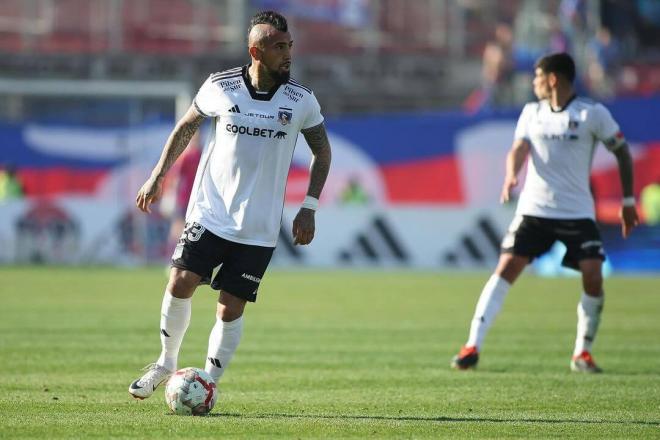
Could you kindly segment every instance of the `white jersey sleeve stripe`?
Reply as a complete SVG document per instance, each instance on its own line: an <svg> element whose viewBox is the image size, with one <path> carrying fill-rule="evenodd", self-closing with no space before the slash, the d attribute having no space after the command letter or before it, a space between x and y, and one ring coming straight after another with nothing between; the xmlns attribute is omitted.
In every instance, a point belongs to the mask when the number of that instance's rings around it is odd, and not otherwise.
<svg viewBox="0 0 660 440"><path fill-rule="evenodd" d="M193 104L198 113L205 117L210 117L210 115L206 114L200 107L197 102L197 98L193 99Z"/></svg>
<svg viewBox="0 0 660 440"><path fill-rule="evenodd" d="M312 92L310 89L297 82L294 80L290 79L288 83L293 86L299 87L300 88L306 91L311 94Z"/></svg>

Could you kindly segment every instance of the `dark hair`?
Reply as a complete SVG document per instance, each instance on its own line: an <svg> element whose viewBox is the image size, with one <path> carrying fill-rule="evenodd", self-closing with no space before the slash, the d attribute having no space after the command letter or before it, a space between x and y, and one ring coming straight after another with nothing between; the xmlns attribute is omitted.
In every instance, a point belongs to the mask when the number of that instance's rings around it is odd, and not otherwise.
<svg viewBox="0 0 660 440"><path fill-rule="evenodd" d="M248 37L253 27L259 24L268 24L272 26L279 31L284 32L288 32L288 26L286 18L280 14L274 11L268 10L270 11L261 11L254 15L250 21L250 24L248 28Z"/></svg>
<svg viewBox="0 0 660 440"><path fill-rule="evenodd" d="M535 69L540 68L545 73L554 73L562 76L571 83L574 81L576 73L575 63L570 55L566 53L555 53L540 58L535 64Z"/></svg>

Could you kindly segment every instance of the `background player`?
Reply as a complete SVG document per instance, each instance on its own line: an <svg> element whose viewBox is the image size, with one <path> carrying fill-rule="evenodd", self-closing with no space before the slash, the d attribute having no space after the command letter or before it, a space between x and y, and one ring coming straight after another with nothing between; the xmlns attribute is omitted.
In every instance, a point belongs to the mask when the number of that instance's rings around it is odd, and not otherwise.
<svg viewBox="0 0 660 440"><path fill-rule="evenodd" d="M591 347L597 333L604 299L601 270L604 253L599 232L596 225L593 200L589 188L589 176L593 154L599 139L616 156L624 196L621 211L622 233L625 239L638 222L633 193L632 159L626 142L617 124L603 105L575 95L573 85L575 70L573 59L565 52L542 57L536 64L533 88L539 102L527 104L520 115L513 144L506 161L506 175L501 195L501 202L509 201L512 188L516 186L518 173L529 155L527 178L517 206L516 214L502 243L502 253L497 267L483 289L472 320L468 341L452 361L452 366L461 370L476 366L484 337L500 309L511 286L530 261L550 249L557 239L568 247L562 265L581 271L583 291L577 309L578 320L576 342L570 365L573 371L586 372L600 372L591 355Z"/></svg>
<svg viewBox="0 0 660 440"><path fill-rule="evenodd" d="M250 22L248 41L251 64L211 75L202 86L188 111L175 127L151 176L137 194L136 204L142 211L150 212L150 204L159 199L165 174L186 147L205 117L214 118L210 143L200 161L186 216L186 226L172 258L172 266L161 309L161 355L154 364L148 366L145 374L130 385L129 391L135 398L147 398L176 369L179 349L190 319L192 294L200 283L207 282L220 291L216 323L211 332L205 369L217 381L224 372L240 341L245 304L256 300L259 284L272 256L279 234L286 181L298 133L303 134L313 153L307 197L293 222L294 244L306 245L312 241L315 231L314 213L329 170L331 152L318 102L311 91L290 78L292 40L285 18L272 11L257 13ZM211 281L212 269L220 265L220 269Z"/></svg>

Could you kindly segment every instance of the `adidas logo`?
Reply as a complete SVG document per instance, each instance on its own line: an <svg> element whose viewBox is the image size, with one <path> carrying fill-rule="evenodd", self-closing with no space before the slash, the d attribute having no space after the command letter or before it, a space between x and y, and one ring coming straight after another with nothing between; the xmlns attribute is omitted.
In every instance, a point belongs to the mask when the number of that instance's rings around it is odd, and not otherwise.
<svg viewBox="0 0 660 440"><path fill-rule="evenodd" d="M222 366L220 362L217 358L209 357L206 359L213 365L217 368L222 368Z"/></svg>
<svg viewBox="0 0 660 440"><path fill-rule="evenodd" d="M229 112L236 113L241 113L241 112L238 105L234 105L233 107L228 110Z"/></svg>
<svg viewBox="0 0 660 440"><path fill-rule="evenodd" d="M367 232L359 233L355 238L355 242L350 249L341 251L338 258L345 263L350 263L354 261L366 260L375 263L385 263L389 262L404 263L408 263L410 257L408 255L390 227L383 217L376 217L371 223Z"/></svg>
<svg viewBox="0 0 660 440"><path fill-rule="evenodd" d="M502 234L498 232L494 222L487 217L482 217L478 219L477 224L463 233L459 239L453 250L449 251L442 257L446 265L456 267L489 267L496 263L500 253L500 238Z"/></svg>

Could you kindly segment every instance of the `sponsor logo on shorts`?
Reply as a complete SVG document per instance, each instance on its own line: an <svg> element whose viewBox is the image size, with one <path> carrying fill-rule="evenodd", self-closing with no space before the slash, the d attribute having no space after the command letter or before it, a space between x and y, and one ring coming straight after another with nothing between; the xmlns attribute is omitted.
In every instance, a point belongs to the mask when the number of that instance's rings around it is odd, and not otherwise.
<svg viewBox="0 0 660 440"><path fill-rule="evenodd" d="M256 283L260 283L261 279L261 278L245 273L244 273L240 276L243 278L251 281Z"/></svg>
<svg viewBox="0 0 660 440"><path fill-rule="evenodd" d="M592 241L587 241L582 243L580 247L583 249L589 248L592 247L601 247L603 242L595 240L590 240Z"/></svg>

